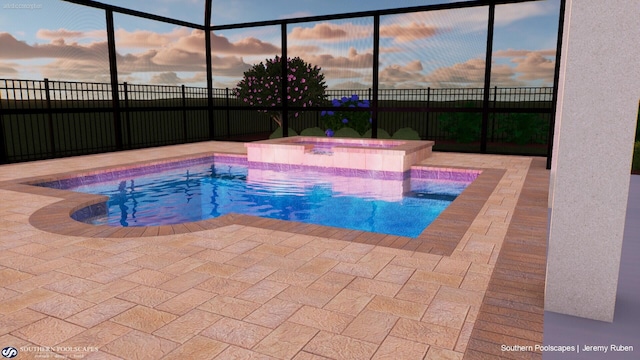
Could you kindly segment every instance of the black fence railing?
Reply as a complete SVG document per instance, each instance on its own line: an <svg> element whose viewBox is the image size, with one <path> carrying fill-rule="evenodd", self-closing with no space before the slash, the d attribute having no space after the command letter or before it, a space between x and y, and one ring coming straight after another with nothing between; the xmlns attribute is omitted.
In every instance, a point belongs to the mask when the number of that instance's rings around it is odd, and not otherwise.
<svg viewBox="0 0 640 360"><path fill-rule="evenodd" d="M0 79L0 135L2 139L0 162L5 163L210 140L240 140L264 138L277 127L266 113L258 111L239 100L232 89L213 89L213 105L209 107L206 88L182 86L146 85L122 83L118 85L119 116L114 116L111 85L104 83ZM435 149L477 152L482 120L484 88L426 88L422 89L378 89L378 128L390 134L407 127L417 131L421 138L438 141ZM498 88L492 87L489 96L489 120L487 127L488 152L546 156L552 109L553 87ZM320 108L303 111L298 118L290 117L289 126L297 132L312 127L323 127ZM357 94L361 99L372 100L372 89L340 90L326 90L327 99L347 97ZM213 115L213 139L210 135L209 113Z"/></svg>

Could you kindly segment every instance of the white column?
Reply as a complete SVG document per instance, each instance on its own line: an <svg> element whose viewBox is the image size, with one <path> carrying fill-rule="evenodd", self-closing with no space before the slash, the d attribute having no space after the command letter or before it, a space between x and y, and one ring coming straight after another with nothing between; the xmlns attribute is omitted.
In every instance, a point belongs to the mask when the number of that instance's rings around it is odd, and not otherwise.
<svg viewBox="0 0 640 360"><path fill-rule="evenodd" d="M551 217L548 252L545 310L603 321L613 321L626 209L630 178L630 170L640 94L640 0L567 0L565 18L560 81L551 176Z"/></svg>

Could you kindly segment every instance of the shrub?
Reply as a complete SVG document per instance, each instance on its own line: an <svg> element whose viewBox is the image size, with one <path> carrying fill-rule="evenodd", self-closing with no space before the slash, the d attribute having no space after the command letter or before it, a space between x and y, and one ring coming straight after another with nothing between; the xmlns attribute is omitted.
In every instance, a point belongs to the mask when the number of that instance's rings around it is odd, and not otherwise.
<svg viewBox="0 0 640 360"><path fill-rule="evenodd" d="M269 139L280 138L284 137L283 136L283 129L282 127L278 127L269 137ZM288 128L288 136L294 136L298 135L296 131L294 129L290 128Z"/></svg>
<svg viewBox="0 0 640 360"><path fill-rule="evenodd" d="M361 138L361 135L355 130L351 128L346 127L335 131L335 132L333 136L335 137L350 138Z"/></svg>
<svg viewBox="0 0 640 360"><path fill-rule="evenodd" d="M442 114L438 117L440 129L447 133L448 133L448 138L454 140L459 143L467 143L479 141L481 132L482 118L481 114L470 112L465 112L461 113L446 113ZM468 108L475 107L474 103L469 102L464 106Z"/></svg>
<svg viewBox="0 0 640 360"><path fill-rule="evenodd" d="M335 109L330 111L322 111L321 115L323 123L326 129L330 129L335 132L344 128L350 128L356 131L360 135L364 134L367 130L371 128L371 112L344 111L343 108L369 108L369 100L360 100L357 94L355 94L348 98L343 96L341 99L333 99L331 102Z"/></svg>
<svg viewBox="0 0 640 360"><path fill-rule="evenodd" d="M534 143L538 143L542 144L546 143L549 127L549 121L546 120L539 115L534 113L512 113L510 114L504 114L503 119L499 122L503 124L495 130L498 136L504 134L505 142L521 145Z"/></svg>
<svg viewBox="0 0 640 360"><path fill-rule="evenodd" d="M380 139L391 139L391 137L389 133L383 129L379 128L378 129L377 138ZM362 137L365 138L371 138L371 136L372 130L370 129L366 131Z"/></svg>
<svg viewBox="0 0 640 360"><path fill-rule="evenodd" d="M418 133L414 130L408 127L399 129L393 134L392 139L411 140L421 140L421 139Z"/></svg>
<svg viewBox="0 0 640 360"><path fill-rule="evenodd" d="M326 136L325 132L321 129L317 127L312 127L314 128L308 128L303 130L300 134L302 136L307 136L322 137Z"/></svg>
<svg viewBox="0 0 640 360"><path fill-rule="evenodd" d="M245 72L243 78L237 85L235 92L239 100L248 105L255 106L278 106L283 104L281 97L282 71L281 58L277 56L273 59L267 59L265 63L261 62ZM299 57L287 59L288 72L287 76L288 82L287 92L288 105L295 106L309 107L326 104L324 92L326 88L321 68L306 63ZM276 110L259 110L268 114L279 126L282 126L281 112ZM298 117L300 112L292 112L293 117Z"/></svg>

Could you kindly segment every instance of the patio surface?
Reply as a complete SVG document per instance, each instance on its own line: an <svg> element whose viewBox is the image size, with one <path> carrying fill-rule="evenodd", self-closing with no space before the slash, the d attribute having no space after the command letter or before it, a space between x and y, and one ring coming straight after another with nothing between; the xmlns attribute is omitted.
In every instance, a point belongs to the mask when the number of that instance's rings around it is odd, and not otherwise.
<svg viewBox="0 0 640 360"><path fill-rule="evenodd" d="M450 168L484 168L489 176L456 199L445 218L425 231L423 240L417 245L398 237L233 215L183 226L101 231L75 224L55 213L43 216L42 208L56 209L65 195L55 191L20 184L24 179L111 166L126 167L133 163L205 153L245 153L242 143L209 142L0 166L0 329L0 345L21 349L17 359L42 358L46 354L88 359L371 359L433 359L516 358L513 353L501 351L501 344L542 344L543 305L546 251L548 173L542 158L446 153L435 153L421 164ZM542 358L540 353L518 353L517 358ZM81 201L71 196L64 201Z"/></svg>

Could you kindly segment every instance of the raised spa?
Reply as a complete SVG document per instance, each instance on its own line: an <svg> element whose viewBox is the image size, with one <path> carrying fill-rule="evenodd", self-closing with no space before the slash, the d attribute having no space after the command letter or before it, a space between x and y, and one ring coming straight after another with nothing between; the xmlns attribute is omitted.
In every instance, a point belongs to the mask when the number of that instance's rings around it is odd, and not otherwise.
<svg viewBox="0 0 640 360"><path fill-rule="evenodd" d="M351 169L388 172L393 173L403 173L410 170L411 166L420 162L428 157L431 153L434 142L430 141L402 140L364 139L309 137L297 136L246 143L248 163L254 167L283 169L301 167Z"/></svg>

